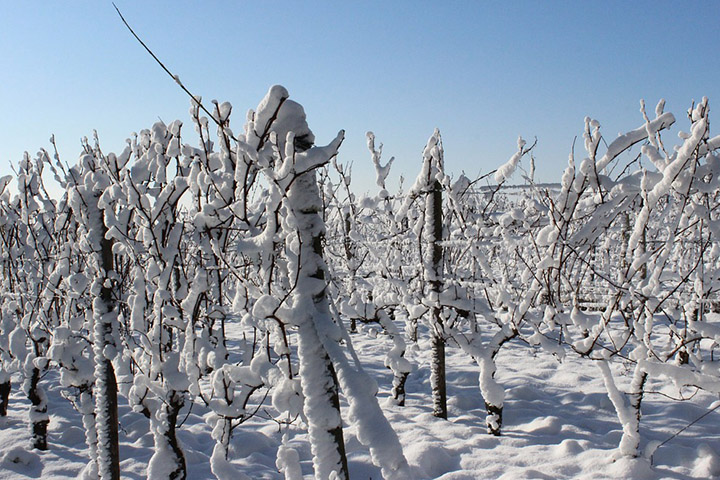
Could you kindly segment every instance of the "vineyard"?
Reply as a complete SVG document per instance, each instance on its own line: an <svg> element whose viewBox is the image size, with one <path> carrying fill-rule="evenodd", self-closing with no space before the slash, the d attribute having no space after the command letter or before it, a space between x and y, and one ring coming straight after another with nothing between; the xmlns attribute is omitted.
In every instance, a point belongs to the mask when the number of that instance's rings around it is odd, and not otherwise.
<svg viewBox="0 0 720 480"><path fill-rule="evenodd" d="M708 99L691 106L684 121L665 111L662 102L650 113L642 103L637 129L606 139L598 121L588 118L559 183L536 183L533 145L519 137L516 152L505 164L477 179L445 172L442 137L436 129L418 159L419 174L411 185L386 185L393 159L383 159L381 146L369 132L368 145L378 192L362 196L353 190L351 165L338 161L344 132L318 147L302 107L275 85L238 129L231 129L231 104L215 102L209 110L195 97L189 110L198 145L185 144L182 122L158 123L130 138L121 154L104 152L97 137L86 141L76 164L67 163L52 149L22 159L14 175L0 179L0 478L302 479L634 478L705 478L720 475L720 433L717 428L720 387L720 137L710 135Z"/></svg>

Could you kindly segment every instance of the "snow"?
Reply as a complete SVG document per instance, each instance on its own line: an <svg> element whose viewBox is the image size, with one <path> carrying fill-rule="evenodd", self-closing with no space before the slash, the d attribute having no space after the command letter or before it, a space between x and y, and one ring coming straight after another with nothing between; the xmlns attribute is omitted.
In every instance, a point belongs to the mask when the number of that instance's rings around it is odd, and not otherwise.
<svg viewBox="0 0 720 480"><path fill-rule="evenodd" d="M500 192L531 148L519 137L516 154L494 174L498 189L476 201L445 173L443 142L437 129L427 142L420 173L408 193L390 194L385 185L392 158L384 167L372 133L367 138L380 192L357 203L349 187L351 170L337 163L343 130L328 145L317 147L303 109L280 85L271 88L236 139L230 130L231 104L214 102L218 152L196 103L191 111L202 149L181 144L181 122L158 122L133 137L121 155L101 153L97 137L62 181L68 195L59 202L42 193L42 170L50 158L45 150L20 162L17 197L2 194L8 179L0 179L0 208L6 215L0 298L0 378L14 382L9 415L0 419L0 478L92 478L109 474L114 417L106 407L115 381L103 374L115 368L120 391L121 470L126 477L161 479L187 474L189 478L346 478L426 479L437 478L705 478L719 471L717 416L720 368L715 360L720 320L716 313L719 246L716 198L720 166L709 131L707 98L689 110L690 130L673 149L666 149L660 134L675 121L660 102L651 121L642 102L643 126L605 143L597 120L586 117L583 138L587 154L576 171L572 153L559 192L527 188L518 201ZM29 451L30 423L50 424L49 451ZM648 163L623 165L624 153L639 142ZM448 393L446 417L443 368L446 364ZM110 240L116 257L100 254ZM353 334L344 328L352 318Z"/></svg>
<svg viewBox="0 0 720 480"><path fill-rule="evenodd" d="M500 183L504 182L510 178L516 170L520 160L525 153L524 149L526 142L519 136L517 143L518 151L503 165L497 169L494 177L496 182Z"/></svg>
<svg viewBox="0 0 720 480"><path fill-rule="evenodd" d="M278 469L284 476L286 480L302 480L302 469L298 452L294 449L285 445L281 445L278 449L276 465Z"/></svg>
<svg viewBox="0 0 720 480"><path fill-rule="evenodd" d="M383 191L385 188L385 183L390 171L394 159L392 156L384 166L380 163L383 147L381 143L376 149L375 144L375 136L373 132L366 132L367 145L371 155L372 160L376 173L376 183Z"/></svg>
<svg viewBox="0 0 720 480"><path fill-rule="evenodd" d="M381 402L384 413L397 432L415 479L542 478L614 479L707 478L720 474L720 433L716 427L720 414L717 410L657 450L653 456L653 466L645 458L611 460L622 432L596 367L577 357L568 357L561 365L552 357L518 344L499 353L497 378L506 388L503 436L495 437L486 434L484 423L485 409L477 388L477 368L460 348L448 346L449 421L432 417L427 366L429 361L422 342L419 349L410 349L408 355L415 368L408 378L406 408L387 402ZM50 415L48 452L29 452L30 433L26 415L27 400L14 389L7 418L0 420L0 443L3 447L0 478L11 480L35 478L56 479L79 477L88 459L80 417L61 395L52 370L47 377ZM312 459L306 431L299 425L281 428L257 417L239 427L231 440L229 464L232 468L253 479L312 479ZM663 441L701 415L716 401L716 396L701 393L690 403L671 402L659 395L650 395L643 404L643 445ZM120 400L120 451L123 479L146 479L148 462L152 456L153 442L147 419ZM189 415L178 433L188 464L188 479L215 479L209 467L214 444L206 419L212 412L196 404L190 413L185 407L180 416ZM382 352L392 348L392 340L383 334L374 339L360 332L351 336L356 350L367 371L380 386L379 397L390 397L392 374L384 367ZM351 478L383 478L357 439L357 430L350 425L345 430ZM229 333L231 350L240 345L241 326L233 322ZM277 469L284 468L287 478Z"/></svg>

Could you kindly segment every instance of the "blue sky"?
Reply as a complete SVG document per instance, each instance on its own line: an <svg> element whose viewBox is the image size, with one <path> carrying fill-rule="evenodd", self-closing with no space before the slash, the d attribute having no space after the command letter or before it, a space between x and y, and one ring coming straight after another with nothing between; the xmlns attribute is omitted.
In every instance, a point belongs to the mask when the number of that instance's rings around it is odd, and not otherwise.
<svg viewBox="0 0 720 480"><path fill-rule="evenodd" d="M192 91L208 100L230 101L234 107L234 128L240 129L247 110L255 107L271 84L283 84L304 107L319 143L329 142L340 128L347 131L339 160L354 163L354 182L360 191L374 188L370 158L365 146L365 132L371 129L385 146L384 157L396 156L391 186L401 172L411 182L420 166L422 148L435 127L441 128L448 169L456 174L486 172L505 162L515 152L517 135L539 140L535 153L540 181L558 181L575 136L581 134L585 115L600 120L607 138L640 125L639 100L644 97L652 110L661 97L687 130L684 114L692 101L709 96L711 109L720 98L720 23L720 2L614 2L554 1L490 2L473 1L317 2L244 1L232 2L141 2L117 0L117 5L140 36ZM121 150L130 133L149 127L158 119L188 121L189 100L132 38L108 1L42 2L0 2L0 104L4 105L0 142L0 174L10 173L10 162L17 163L25 149L33 154L55 133L64 160L73 163L79 151L79 139L97 129L105 151Z"/></svg>

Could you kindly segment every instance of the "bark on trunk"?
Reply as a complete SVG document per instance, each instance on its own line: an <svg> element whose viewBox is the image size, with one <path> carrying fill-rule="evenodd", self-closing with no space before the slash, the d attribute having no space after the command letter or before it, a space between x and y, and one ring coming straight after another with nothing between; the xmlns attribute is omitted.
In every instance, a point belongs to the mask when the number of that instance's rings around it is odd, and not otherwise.
<svg viewBox="0 0 720 480"><path fill-rule="evenodd" d="M47 399L44 393L39 386L40 372L39 368L33 368L31 376L30 385L28 392L28 398L31 402L32 436L33 448L40 450L47 450L47 430L49 422L47 415Z"/></svg>
<svg viewBox="0 0 720 480"><path fill-rule="evenodd" d="M441 242L443 233L442 214L442 187L436 179L426 202L426 214L431 222L429 226L432 232L432 240L429 246L432 250L432 263L429 278L430 289L437 303L431 310L432 317L431 322L433 326L431 372L431 385L433 400L433 415L440 418L447 419L447 414L445 356L445 340L442 334L443 323L439 301L442 285L442 264L443 254Z"/></svg>
<svg viewBox="0 0 720 480"><path fill-rule="evenodd" d="M499 406L495 405L485 402L485 406L487 415L486 423L487 425L488 433L495 436L500 436L501 434L502 421L503 411L503 406Z"/></svg>
<svg viewBox="0 0 720 480"><path fill-rule="evenodd" d="M446 383L445 360L445 341L438 333L433 332L432 345L431 383L433 402L433 416L440 418L447 419Z"/></svg>
<svg viewBox="0 0 720 480"><path fill-rule="evenodd" d="M349 471L342 427L342 421L329 431L333 438L341 460L341 465L340 478L344 478L349 480ZM325 361L327 365L328 371L333 381L328 390L333 410L337 411L340 416L340 404L338 382L336 373L328 355L326 353Z"/></svg>
<svg viewBox="0 0 720 480"><path fill-rule="evenodd" d="M9 403L9 398L11 391L11 381L7 379L7 381L0 383L0 417L3 417L7 415L7 410Z"/></svg>
<svg viewBox="0 0 720 480"><path fill-rule="evenodd" d="M186 461L176 434L177 420L184 401L183 396L174 391L169 391L164 399L160 399L156 409L153 413L151 420L151 428L154 438L154 453L148 464L149 479L157 480L186 480L187 474Z"/></svg>
<svg viewBox="0 0 720 480"><path fill-rule="evenodd" d="M636 368L631 385L631 390L629 394L631 413L633 417L630 422L623 427L624 432L621 441L621 449L626 455L637 458L640 454L640 431L641 409L642 401L644 394L644 387L647 380L647 373L638 368Z"/></svg>
<svg viewBox="0 0 720 480"><path fill-rule="evenodd" d="M98 470L102 480L120 480L119 458L117 381L112 363L105 355L105 347L114 346L113 325L115 310L112 287L107 279L114 268L114 262L112 248L112 241L105 238L107 228L104 223L102 211L97 210L100 233L100 247L99 258L105 279L100 292L99 307L94 313L95 329L95 343L94 347L96 382L94 391L96 404L96 423L98 447Z"/></svg>
<svg viewBox="0 0 720 480"><path fill-rule="evenodd" d="M405 406L406 392L405 388L405 384L409 374L407 373L402 373L398 374L396 373L393 379L393 386L391 392L396 405L401 406Z"/></svg>
<svg viewBox="0 0 720 480"><path fill-rule="evenodd" d="M493 343L498 340L493 349L481 349L481 355L476 356L476 360L480 368L480 389L483 396L486 410L486 424L488 433L495 436L500 436L501 432L503 417L504 395L505 395L504 388L496 381L495 376L497 368L495 358L501 346L513 336L507 335L499 339L497 334L493 339Z"/></svg>
<svg viewBox="0 0 720 480"><path fill-rule="evenodd" d="M168 443L171 448L174 455L176 457L177 467L170 475L170 480L184 480L187 475L186 461L178 440L176 434L177 419L184 402L182 396L172 392L170 395L170 401L167 407L167 421L168 429L165 435Z"/></svg>
<svg viewBox="0 0 720 480"><path fill-rule="evenodd" d="M97 458L98 452L95 407L94 400L92 394L92 386L86 385L83 389L79 399L80 412L82 416L83 426L85 430L86 442L88 449L90 459L83 472L82 478L98 478L98 471Z"/></svg>
<svg viewBox="0 0 720 480"><path fill-rule="evenodd" d="M118 428L119 423L117 406L118 402L117 395L117 384L114 369L111 361L103 358L96 366L96 424L98 444L99 472L102 479L120 480Z"/></svg>
<svg viewBox="0 0 720 480"><path fill-rule="evenodd" d="M639 456L640 436L639 432L641 413L641 406L647 374L640 363L635 368L629 394L625 395L618 389L613 377L609 364L606 360L602 360L597 363L601 370L608 395L615 409L623 430L619 445L619 451L624 456L633 458ZM629 405L625 402L629 396Z"/></svg>

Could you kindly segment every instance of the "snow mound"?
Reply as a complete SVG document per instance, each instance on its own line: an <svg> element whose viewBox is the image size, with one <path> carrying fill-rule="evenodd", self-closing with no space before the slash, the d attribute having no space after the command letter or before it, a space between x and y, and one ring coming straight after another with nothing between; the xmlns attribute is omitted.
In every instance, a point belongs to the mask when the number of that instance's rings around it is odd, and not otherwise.
<svg viewBox="0 0 720 480"><path fill-rule="evenodd" d="M405 452L408 462L412 465L418 467L425 478L437 478L453 470L457 470L459 460L457 456L450 453L446 449L434 442L423 441L417 444L406 447Z"/></svg>
<svg viewBox="0 0 720 480"><path fill-rule="evenodd" d="M39 465L40 461L40 457L35 453L27 450L21 447L13 447L2 456L2 463L7 464L17 464L26 466L30 466L33 464Z"/></svg>
<svg viewBox="0 0 720 480"><path fill-rule="evenodd" d="M714 449L705 443L698 445L697 452L697 457L694 463L693 472L693 476L700 478L708 478L720 476L720 457Z"/></svg>
<svg viewBox="0 0 720 480"><path fill-rule="evenodd" d="M577 440L573 439L564 439L560 444L555 447L554 452L558 457L563 458L577 455L584 451L585 449Z"/></svg>
<svg viewBox="0 0 720 480"><path fill-rule="evenodd" d="M273 440L261 432L245 431L238 431L234 434L230 448L233 458L246 458L255 453L263 453L268 454L273 451L272 457L276 456L274 453L277 448Z"/></svg>
<svg viewBox="0 0 720 480"><path fill-rule="evenodd" d="M632 458L622 456L610 465L607 472L611 477L620 479L647 480L654 480L658 478L658 473L654 471L648 460L641 458Z"/></svg>
<svg viewBox="0 0 720 480"><path fill-rule="evenodd" d="M528 469L520 472L513 471L505 474L500 477L499 476L499 480L555 480L556 477L549 475L543 473L532 469Z"/></svg>
<svg viewBox="0 0 720 480"><path fill-rule="evenodd" d="M536 435L555 435L559 434L562 428L562 422L558 417L552 416L538 418L527 424L519 426L519 430Z"/></svg>
<svg viewBox="0 0 720 480"><path fill-rule="evenodd" d="M80 428L75 426L71 426L66 428L61 432L60 436L60 440L61 444L69 446L75 446L79 445L84 449L85 439L85 432Z"/></svg>
<svg viewBox="0 0 720 480"><path fill-rule="evenodd" d="M455 472L450 472L443 475L436 480L477 480L477 475L475 472L465 471L453 471Z"/></svg>

